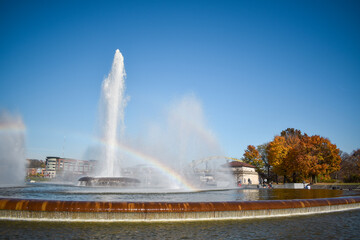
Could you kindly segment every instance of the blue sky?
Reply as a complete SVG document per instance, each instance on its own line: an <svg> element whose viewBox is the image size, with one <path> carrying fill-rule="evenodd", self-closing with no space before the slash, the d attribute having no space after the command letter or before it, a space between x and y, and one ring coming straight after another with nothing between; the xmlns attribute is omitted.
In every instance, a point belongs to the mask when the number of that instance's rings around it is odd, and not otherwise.
<svg viewBox="0 0 360 240"><path fill-rule="evenodd" d="M65 156L82 159L96 132L97 117L101 83L108 73L116 49L120 49L125 59L127 95L131 97L125 112L126 134L133 136L139 135L147 124L160 116L169 103L189 94L193 94L201 101L208 125L217 137L227 156L241 157L247 145L258 145L272 140L274 136L290 126L310 135L316 134L327 137L343 151L350 152L360 147L360 1L93 1L6 1L0 0L0 108L21 115L26 125L27 157L43 159L50 155L62 156L65 145Z"/></svg>

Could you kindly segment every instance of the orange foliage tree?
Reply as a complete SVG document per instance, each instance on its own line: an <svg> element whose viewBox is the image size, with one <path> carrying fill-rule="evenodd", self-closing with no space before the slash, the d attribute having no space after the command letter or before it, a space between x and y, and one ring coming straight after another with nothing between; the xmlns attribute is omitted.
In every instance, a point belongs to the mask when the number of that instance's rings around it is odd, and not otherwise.
<svg viewBox="0 0 360 240"><path fill-rule="evenodd" d="M304 176L311 176L313 181L316 181L316 176L321 176L325 179L329 179L331 173L340 169L341 158L340 155L340 151L335 144L332 144L329 139L316 135L309 137L305 138L301 146L302 153L302 157L305 161L306 167L303 171L305 172Z"/></svg>
<svg viewBox="0 0 360 240"><path fill-rule="evenodd" d="M243 161L247 163L251 164L256 167L257 172L261 174L263 174L264 163L260 154L256 147L252 145L249 145L245 151L245 152L243 155Z"/></svg>
<svg viewBox="0 0 360 240"><path fill-rule="evenodd" d="M284 131L282 131L280 136L275 136L273 141L268 144L267 150L269 163L273 168L273 170L276 174L284 176L284 180L291 178L293 182L304 180L311 177L312 181L316 181L316 176L321 176L325 179L329 178L330 173L339 170L341 160L340 155L340 151L335 144L332 144L329 139L317 135L309 136L306 134L302 134L300 130L289 128Z"/></svg>
<svg viewBox="0 0 360 240"><path fill-rule="evenodd" d="M267 148L269 164L270 165L272 166L273 170L276 174L286 176L287 174L287 169L285 166L284 162L286 158L288 155L289 149L286 143L285 137L280 136L276 136L273 141L269 143Z"/></svg>
<svg viewBox="0 0 360 240"><path fill-rule="evenodd" d="M298 167L299 163L297 158L300 144L303 137L307 135L301 135L301 131L289 128L281 132L281 136L275 136L274 140L268 144L267 150L269 163L273 168L273 170L276 174L284 176L284 181L292 177L295 182L298 174Z"/></svg>

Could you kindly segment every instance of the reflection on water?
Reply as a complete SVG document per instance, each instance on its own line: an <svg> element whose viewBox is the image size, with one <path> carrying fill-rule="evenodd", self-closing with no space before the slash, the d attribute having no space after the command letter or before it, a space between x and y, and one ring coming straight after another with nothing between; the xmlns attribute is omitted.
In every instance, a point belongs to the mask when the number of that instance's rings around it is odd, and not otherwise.
<svg viewBox="0 0 360 240"><path fill-rule="evenodd" d="M349 195L354 195L359 193L354 192L338 190L314 189L310 190L302 189L240 189L194 192L174 192L155 189L131 189L116 188L82 187L70 185L40 184L29 184L25 186L14 188L0 188L0 197L14 198L31 199L59 200L66 201L123 201L148 202L152 201L165 202L192 202L245 201L268 200L293 199L305 199L318 198L339 197ZM142 192L146 190L148 192Z"/></svg>
<svg viewBox="0 0 360 240"><path fill-rule="evenodd" d="M245 201L268 200L273 200L296 199L305 199L322 198L326 198L339 197L351 195L356 195L359 193L339 190L317 189L310 190L304 189L243 189L241 190L236 190L235 193L236 198L232 201Z"/></svg>
<svg viewBox="0 0 360 240"><path fill-rule="evenodd" d="M11 221L0 221L0 238L7 239L101 239L215 239L359 239L360 233L360 210L354 210L350 211L291 217L283 217L273 218L219 221L154 223L87 223L43 222Z"/></svg>

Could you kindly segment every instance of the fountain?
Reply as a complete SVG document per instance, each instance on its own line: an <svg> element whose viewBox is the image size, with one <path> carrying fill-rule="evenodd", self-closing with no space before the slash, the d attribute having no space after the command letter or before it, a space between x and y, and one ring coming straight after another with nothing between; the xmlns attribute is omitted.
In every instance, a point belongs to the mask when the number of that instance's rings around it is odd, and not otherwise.
<svg viewBox="0 0 360 240"><path fill-rule="evenodd" d="M120 175L120 165L118 161L118 157L116 154L116 144L118 140L118 134L120 135L120 139L123 140L124 131L125 127L124 122L124 109L126 105L125 90L125 77L126 75L124 65L124 59L120 51L116 49L111 70L107 78L103 81L100 104L100 111L101 137L105 143L104 160L103 168L100 174L107 177L114 177Z"/></svg>
<svg viewBox="0 0 360 240"><path fill-rule="evenodd" d="M0 186L15 186L23 183L25 174L25 161L24 163L25 155L25 134L24 136L25 127L20 116L14 116L4 111L5 112L0 112L0 174Z"/></svg>
<svg viewBox="0 0 360 240"><path fill-rule="evenodd" d="M172 107L168 118L169 122L156 129L164 129L164 131L155 131L159 138L160 145L151 145L140 150L135 148L124 141L124 109L126 105L125 88L125 72L123 58L119 50L116 51L111 71L102 84L101 111L102 115L101 124L101 138L105 146L100 177L83 177L79 179L80 183L86 187L74 185L69 186L45 184L29 184L25 187L13 188L0 188L0 219L32 220L41 221L147 221L223 220L228 219L260 218L277 216L309 214L336 211L340 211L360 208L360 196L347 196L336 190L331 190L310 196L306 194L316 193L316 190L308 190L292 191L293 198L284 200L280 198L273 200L270 194L281 195L274 190L260 189L240 189L230 186L225 187L209 186L202 188L197 185L199 179L186 168L182 159L202 157L204 153L213 154L213 150L217 148L217 144L211 132L204 128L201 106L193 96L187 97ZM138 175L122 176L123 172L120 167L118 147L129 157L142 159L151 164L151 168L140 171ZM10 139L1 137L0 146L21 153L21 133L19 138ZM2 173L6 173L9 169L4 167L2 161ZM22 121L16 121L17 125L23 128ZM171 148L175 154L171 154L165 151ZM158 155L159 151L164 152L164 156ZM209 147L202 147L205 141ZM154 184L159 181L166 185ZM174 159L169 164L168 159ZM190 116L190 120L183 119ZM150 188L146 187L149 181ZM154 181L153 176L158 176ZM299 199L302 194L304 199ZM141 170L140 166L135 170ZM149 171L153 172L146 176Z"/></svg>
<svg viewBox="0 0 360 240"><path fill-rule="evenodd" d="M139 180L134 178L120 177L83 177L78 180L81 186L95 186L112 187L116 186L125 187L135 187L139 185L140 181Z"/></svg>
<svg viewBox="0 0 360 240"><path fill-rule="evenodd" d="M189 169L190 162L185 162L189 159L193 160L206 157L210 154L214 155L221 154L220 147L212 133L206 128L201 103L192 95L186 96L172 105L166 117L168 121L152 129L148 136L143 136L144 142L131 144L129 140L124 138L125 125L124 120L124 111L127 104L127 98L125 94L125 74L124 59L120 51L116 50L113 61L111 71L102 83L100 103L100 138L103 146L98 167L98 176L79 178L79 184L85 186L134 187L159 188L185 190L195 190L201 186L210 187L210 182L199 182L199 176L195 176L191 169ZM142 163L129 175L123 165L125 158L128 163L134 157ZM225 185L234 187L230 174L217 173L223 184L227 180Z"/></svg>
<svg viewBox="0 0 360 240"><path fill-rule="evenodd" d="M120 139L120 144L123 140L124 130L125 129L124 120L124 111L127 100L125 96L125 76L124 59L120 51L117 49L115 53L110 73L108 75L104 80L102 84L100 104L100 122L101 134L100 138L104 141L104 147L100 167L100 177L83 177L79 179L79 183L84 186L120 186L125 187L130 186L136 186L141 182L137 179L121 176L121 167L119 155L117 154L116 145L118 142L118 136Z"/></svg>

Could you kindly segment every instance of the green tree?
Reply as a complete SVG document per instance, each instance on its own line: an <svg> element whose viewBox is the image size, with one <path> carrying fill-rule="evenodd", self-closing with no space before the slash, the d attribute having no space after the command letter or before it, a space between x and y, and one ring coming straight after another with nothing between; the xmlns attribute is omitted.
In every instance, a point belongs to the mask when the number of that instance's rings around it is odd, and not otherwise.
<svg viewBox="0 0 360 240"><path fill-rule="evenodd" d="M269 163L267 150L268 146L269 143L265 143L260 145L259 146L258 144L257 149L260 155L263 162L264 167L264 171L268 180L270 177L270 171L271 165Z"/></svg>

